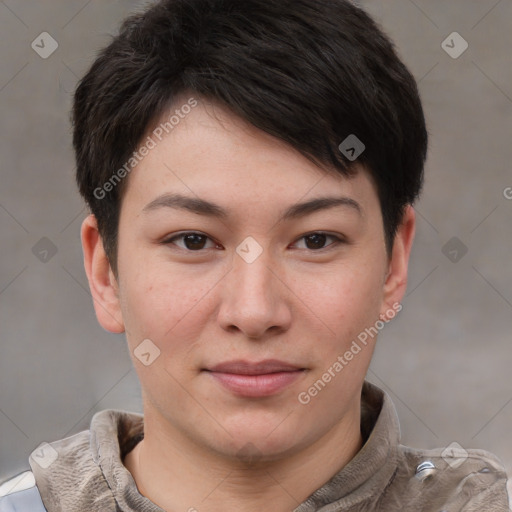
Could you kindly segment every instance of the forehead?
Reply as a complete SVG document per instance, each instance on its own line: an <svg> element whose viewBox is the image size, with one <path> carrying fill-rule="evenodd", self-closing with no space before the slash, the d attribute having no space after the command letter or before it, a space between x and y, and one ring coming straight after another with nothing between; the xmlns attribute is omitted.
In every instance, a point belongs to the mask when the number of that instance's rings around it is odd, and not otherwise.
<svg viewBox="0 0 512 512"><path fill-rule="evenodd" d="M199 198L216 198L216 203L230 204L236 207L237 203L261 205L295 203L301 198L339 194L350 197L359 202L367 202L376 199L376 191L369 173L361 166L353 177L348 178L337 173L334 169L320 168L288 144L254 127L221 106L196 97L195 106L186 109L182 107L190 103L190 97L182 96L151 128L144 137L143 144L151 147L131 172L124 193L123 201L142 209L150 202L168 191Z"/></svg>

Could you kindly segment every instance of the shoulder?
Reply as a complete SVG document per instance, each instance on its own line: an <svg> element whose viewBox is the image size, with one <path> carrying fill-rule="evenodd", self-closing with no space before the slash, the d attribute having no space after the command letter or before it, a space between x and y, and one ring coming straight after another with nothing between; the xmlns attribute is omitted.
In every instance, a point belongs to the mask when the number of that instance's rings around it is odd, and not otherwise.
<svg viewBox="0 0 512 512"><path fill-rule="evenodd" d="M46 510L41 499L32 471L26 471L8 480L0 485L0 512L45 512Z"/></svg>
<svg viewBox="0 0 512 512"><path fill-rule="evenodd" d="M507 486L507 475L504 467L499 458L487 451L478 449L465 449L455 442L447 447L428 450L421 450L399 445L397 471L392 484L388 490L388 499L394 500L394 495L405 497L413 510L422 510L431 509L470 512L482 511L508 512L510 508Z"/></svg>

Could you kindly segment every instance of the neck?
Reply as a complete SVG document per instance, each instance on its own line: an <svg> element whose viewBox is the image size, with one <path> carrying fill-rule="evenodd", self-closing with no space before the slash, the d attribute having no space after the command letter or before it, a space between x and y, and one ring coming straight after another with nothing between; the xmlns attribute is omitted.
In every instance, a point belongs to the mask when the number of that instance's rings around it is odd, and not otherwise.
<svg viewBox="0 0 512 512"><path fill-rule="evenodd" d="M144 426L145 438L125 457L124 464L131 473L141 494L145 496L166 511L217 512L233 509L243 512L253 512L268 509L268 504L272 502L272 510L277 512L293 510L338 472L353 458L362 446L362 437L360 431L360 406L340 422L313 443L288 456L272 460L256 461L229 458L200 447L183 433L174 429L170 431L167 423L164 430L155 415L145 413Z"/></svg>

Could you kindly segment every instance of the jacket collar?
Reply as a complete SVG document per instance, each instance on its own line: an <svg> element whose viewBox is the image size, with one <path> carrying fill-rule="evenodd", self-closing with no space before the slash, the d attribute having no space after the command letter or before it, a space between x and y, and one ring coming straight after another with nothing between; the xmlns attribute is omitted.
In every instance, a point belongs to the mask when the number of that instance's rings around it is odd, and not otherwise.
<svg viewBox="0 0 512 512"><path fill-rule="evenodd" d="M371 383L365 381L362 391L361 414L361 428L363 437L366 441L363 446L353 459L339 472L301 504L294 512L313 512L328 504L336 504L336 510L343 510L365 501L376 501L390 483L397 469L398 463L398 448L400 440L400 429L397 414L389 395Z"/></svg>
<svg viewBox="0 0 512 512"><path fill-rule="evenodd" d="M132 475L123 464L122 459L143 435L143 415L110 409L95 413L89 430L50 444L59 455L56 461L46 470L30 461L43 501L50 512L78 512L84 510L108 512L117 510L116 505L124 512L165 512L139 493ZM369 500L375 502L389 484L397 468L400 429L395 409L388 394L366 381L362 390L361 417L361 430L365 443L355 457L339 472L301 504L293 512L313 512L328 504L334 504L341 509Z"/></svg>

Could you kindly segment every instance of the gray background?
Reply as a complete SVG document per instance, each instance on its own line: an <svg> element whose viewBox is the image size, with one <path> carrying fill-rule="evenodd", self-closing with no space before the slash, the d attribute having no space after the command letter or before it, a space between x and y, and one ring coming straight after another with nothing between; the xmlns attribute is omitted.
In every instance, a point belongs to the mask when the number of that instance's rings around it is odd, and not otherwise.
<svg viewBox="0 0 512 512"><path fill-rule="evenodd" d="M399 411L403 443L423 448L444 447L455 441L464 447L482 448L495 452L512 472L512 382L510 376L512 325L512 201L504 196L512 197L512 129L512 0L374 0L358 2L371 12L396 42L397 48L419 82L431 138L424 193L417 206L418 220L417 237L412 255L409 286L402 313L381 334L368 378L390 393ZM124 16L143 3L138 1L36 0L0 0L0 23L3 43L0 48L1 160L0 215L1 244L0 285L0 481L29 467L27 457L42 441L51 442L87 428L91 418L99 409L114 408L141 411L140 388L126 349L124 336L105 333L96 321L83 267L79 228L86 211L75 189L69 118L71 94L78 78L86 71L97 50L106 44ZM43 60L30 46L46 30L60 45L51 56ZM455 30L469 43L469 48L455 60L440 45ZM48 238L58 252L44 256L39 251L53 247L43 237Z"/></svg>

